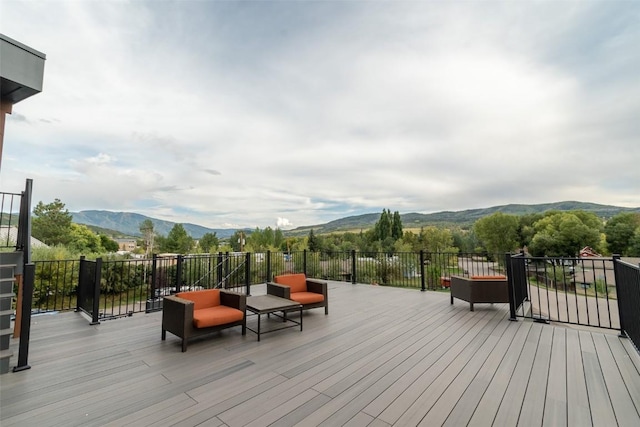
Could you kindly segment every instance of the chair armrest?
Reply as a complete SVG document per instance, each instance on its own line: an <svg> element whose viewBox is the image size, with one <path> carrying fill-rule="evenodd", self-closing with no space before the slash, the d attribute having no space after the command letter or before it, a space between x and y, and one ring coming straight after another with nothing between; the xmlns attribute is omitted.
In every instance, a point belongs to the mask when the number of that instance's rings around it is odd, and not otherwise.
<svg viewBox="0 0 640 427"><path fill-rule="evenodd" d="M322 294L326 297L327 295L327 282L322 281L314 279L308 279L306 280L307 286L307 291L310 292Z"/></svg>
<svg viewBox="0 0 640 427"><path fill-rule="evenodd" d="M192 329L193 322L194 302L172 295L163 297L163 307L162 328L181 337L188 336L188 331Z"/></svg>
<svg viewBox="0 0 640 427"><path fill-rule="evenodd" d="M222 290L220 292L220 298L221 304L230 307L235 308L242 311L246 311L246 295L240 294L239 293Z"/></svg>
<svg viewBox="0 0 640 427"><path fill-rule="evenodd" d="M271 282L267 282L267 294L276 296L287 299L290 299L290 287L278 284Z"/></svg>

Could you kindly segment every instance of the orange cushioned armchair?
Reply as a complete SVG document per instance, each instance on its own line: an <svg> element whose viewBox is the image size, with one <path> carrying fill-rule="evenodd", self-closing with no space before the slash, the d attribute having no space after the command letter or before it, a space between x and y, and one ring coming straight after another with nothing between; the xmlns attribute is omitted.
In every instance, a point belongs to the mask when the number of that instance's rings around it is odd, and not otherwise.
<svg viewBox="0 0 640 427"><path fill-rule="evenodd" d="M302 304L304 310L309 309L323 307L325 308L325 314L328 314L328 302L327 283L319 280L308 279L304 273L298 274L287 274L274 277L274 282L267 282L267 293L276 296L292 300Z"/></svg>
<svg viewBox="0 0 640 427"><path fill-rule="evenodd" d="M162 333L162 340L166 340L166 332L168 331L182 339L182 351L185 352L187 348L187 342L189 338L217 331L234 326L242 326L242 335L246 335L246 296L237 293L216 289L182 292L172 296L166 296L163 300Z"/></svg>

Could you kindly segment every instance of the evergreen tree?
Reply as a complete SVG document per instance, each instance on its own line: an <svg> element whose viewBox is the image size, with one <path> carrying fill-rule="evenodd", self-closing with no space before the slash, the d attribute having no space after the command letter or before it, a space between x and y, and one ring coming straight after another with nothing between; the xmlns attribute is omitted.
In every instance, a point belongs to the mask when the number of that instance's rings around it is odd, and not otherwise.
<svg viewBox="0 0 640 427"><path fill-rule="evenodd" d="M183 224L175 224L168 234L164 243L163 250L167 252L185 254L189 252L193 246L193 240L188 234L184 228Z"/></svg>
<svg viewBox="0 0 640 427"><path fill-rule="evenodd" d="M312 252L316 252L321 250L319 238L314 234L313 229L311 229L309 233L308 242L307 244L310 251Z"/></svg>
<svg viewBox="0 0 640 427"><path fill-rule="evenodd" d="M374 228L376 236L378 241L384 241L388 238L392 236L392 219L389 211L383 208L380 218L376 224Z"/></svg>
<svg viewBox="0 0 640 427"><path fill-rule="evenodd" d="M218 249L220 243L216 232L212 233L205 233L199 241L199 246L203 253L210 253Z"/></svg>
<svg viewBox="0 0 640 427"><path fill-rule="evenodd" d="M403 234L403 228L401 219L400 215L398 211L395 211L393 215L391 234L394 240L398 240L402 238Z"/></svg>
<svg viewBox="0 0 640 427"><path fill-rule="evenodd" d="M50 246L59 245L65 245L69 243L71 239L71 232L72 216L61 201L56 198L53 202L45 205L41 200L33 210L34 217L32 221L32 236Z"/></svg>

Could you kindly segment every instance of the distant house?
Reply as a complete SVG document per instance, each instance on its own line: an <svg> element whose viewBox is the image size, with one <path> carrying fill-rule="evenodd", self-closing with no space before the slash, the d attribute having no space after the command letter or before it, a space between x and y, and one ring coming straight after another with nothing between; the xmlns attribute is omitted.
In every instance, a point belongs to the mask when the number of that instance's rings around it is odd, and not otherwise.
<svg viewBox="0 0 640 427"><path fill-rule="evenodd" d="M131 252L135 250L137 247L137 243L135 239L115 239L119 246L119 251L127 252Z"/></svg>
<svg viewBox="0 0 640 427"><path fill-rule="evenodd" d="M4 244L13 244L17 241L17 237L18 233L17 227L13 226L0 226L0 241ZM31 236L30 241L31 247L47 247L47 245L41 241Z"/></svg>
<svg viewBox="0 0 640 427"><path fill-rule="evenodd" d="M581 258L602 257L602 255L598 253L592 248L588 246L583 247L579 252L579 257Z"/></svg>

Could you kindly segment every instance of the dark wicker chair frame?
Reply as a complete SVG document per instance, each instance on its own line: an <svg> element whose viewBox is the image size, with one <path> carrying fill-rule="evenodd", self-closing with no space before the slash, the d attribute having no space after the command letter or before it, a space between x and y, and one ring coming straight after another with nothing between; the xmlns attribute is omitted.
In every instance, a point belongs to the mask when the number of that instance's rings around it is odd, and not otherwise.
<svg viewBox="0 0 640 427"><path fill-rule="evenodd" d="M246 296L233 292L222 290L220 292L220 304L240 310L244 313L243 319L240 321L204 328L195 328L193 322L194 302L173 295L163 297L163 304L162 327L162 340L165 340L167 331L181 338L182 338L182 352L187 351L187 341L191 338L211 333L235 326L242 326L242 335L246 335Z"/></svg>
<svg viewBox="0 0 640 427"><path fill-rule="evenodd" d="M318 293L324 295L324 300L321 302L307 304L303 304L303 310L324 307L326 316L328 313L328 297L327 282L319 280L306 278L307 292ZM272 282L267 282L267 294L277 296L283 298L290 299L290 287L288 286Z"/></svg>
<svg viewBox="0 0 640 427"><path fill-rule="evenodd" d="M454 304L454 297L463 300L470 304L470 311L474 311L474 303L509 303L509 297L507 279L499 277L493 278L488 277L480 278L472 278L457 276L452 276L450 285L451 297L451 304Z"/></svg>

